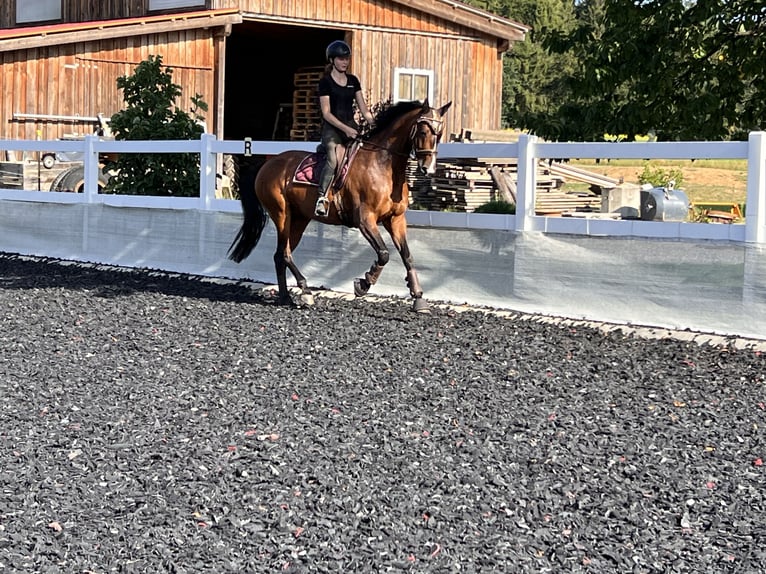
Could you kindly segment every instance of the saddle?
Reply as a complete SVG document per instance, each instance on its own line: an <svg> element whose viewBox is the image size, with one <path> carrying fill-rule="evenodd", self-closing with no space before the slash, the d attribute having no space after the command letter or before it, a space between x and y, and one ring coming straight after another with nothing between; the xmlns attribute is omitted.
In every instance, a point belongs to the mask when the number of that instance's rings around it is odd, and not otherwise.
<svg viewBox="0 0 766 574"><path fill-rule="evenodd" d="M303 158L297 167L293 177L293 182L306 185L313 185L318 187L320 183L319 179L327 158L324 148L320 145L315 152L309 154ZM338 165L331 188L337 191L341 189L344 183L353 160L362 144L362 140L354 140L350 146L344 148L343 156Z"/></svg>

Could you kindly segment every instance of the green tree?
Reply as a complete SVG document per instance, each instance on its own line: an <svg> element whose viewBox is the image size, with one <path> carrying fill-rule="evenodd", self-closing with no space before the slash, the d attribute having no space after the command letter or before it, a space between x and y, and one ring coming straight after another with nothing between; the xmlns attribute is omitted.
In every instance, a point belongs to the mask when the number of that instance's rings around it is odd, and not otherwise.
<svg viewBox="0 0 766 574"><path fill-rule="evenodd" d="M656 0L652 1L604 0L603 28L597 29L594 22L579 18L577 27L570 32L563 31L548 38L548 48L559 53L577 55L578 67L568 80L573 96L571 101L562 103L552 116L564 129L554 132L543 123L543 136L557 139L594 140L602 138L604 133L634 135L652 133L660 140L706 140L743 138L748 131L758 129L763 125L766 90L763 52L766 47L766 21L762 0Z"/></svg>
<svg viewBox="0 0 766 574"><path fill-rule="evenodd" d="M172 68L163 68L161 56L150 56L147 60L138 64L132 76L122 76L117 79L117 87L123 90L123 97L126 107L111 117L109 127L116 140L176 140L199 139L204 130L201 123L205 119L198 113L207 111L208 107L198 94L191 98L192 106L190 114L175 105L181 95L181 87L172 82ZM117 171L110 179L105 189L106 193L140 195L179 196L199 196L199 157L195 154L167 153L126 153L119 156L117 160L107 167Z"/></svg>
<svg viewBox="0 0 766 574"><path fill-rule="evenodd" d="M525 129L535 132L531 127L543 122L549 123L560 103L569 100L569 88L566 78L573 73L575 62L572 56L566 53L554 53L544 44L549 34L569 32L575 25L574 7L570 0L469 0L470 4L531 27L526 40L513 45L510 51L503 56L503 122L506 127Z"/></svg>

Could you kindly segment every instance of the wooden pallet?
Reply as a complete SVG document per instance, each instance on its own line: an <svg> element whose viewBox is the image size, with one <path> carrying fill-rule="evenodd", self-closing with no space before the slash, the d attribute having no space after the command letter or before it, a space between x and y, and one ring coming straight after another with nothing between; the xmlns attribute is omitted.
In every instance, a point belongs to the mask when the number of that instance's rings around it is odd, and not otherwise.
<svg viewBox="0 0 766 574"><path fill-rule="evenodd" d="M293 92L293 97L294 101L303 102L314 101L318 96L316 87L310 89L295 89Z"/></svg>
<svg viewBox="0 0 766 574"><path fill-rule="evenodd" d="M324 72L324 66L320 67L309 67L299 68L294 75L294 86L299 89L315 89Z"/></svg>
<svg viewBox="0 0 766 574"><path fill-rule="evenodd" d="M294 75L294 81L295 89L293 93L292 116L292 127L289 138L293 141L309 141L318 140L321 127L321 114L318 101L317 90L317 85L325 71L323 67L300 68Z"/></svg>
<svg viewBox="0 0 766 574"><path fill-rule="evenodd" d="M290 129L290 141L319 141L320 137L320 133L318 128L313 129Z"/></svg>

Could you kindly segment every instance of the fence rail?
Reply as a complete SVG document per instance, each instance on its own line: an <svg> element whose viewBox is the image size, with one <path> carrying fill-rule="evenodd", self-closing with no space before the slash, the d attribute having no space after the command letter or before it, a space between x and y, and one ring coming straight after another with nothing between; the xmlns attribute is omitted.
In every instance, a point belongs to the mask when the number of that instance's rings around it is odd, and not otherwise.
<svg viewBox="0 0 766 574"><path fill-rule="evenodd" d="M408 220L411 225L468 228L499 229L582 235L704 239L766 244L766 132L752 132L747 142L552 143L539 141L535 136L522 135L516 143L442 143L439 149L440 159L489 158L517 158L517 215L496 215L423 211L409 211ZM601 159L743 159L748 161L748 171L745 221L741 224L715 225L702 223L548 217L535 215L537 160L554 158ZM117 206L233 212L241 210L237 201L216 198L216 167L222 154L241 155L272 155L287 149L313 151L317 143L222 140L206 133L197 141L127 141L103 140L94 135L76 141L50 140L0 140L0 151L43 152L78 152L83 154L85 184L83 194L29 190L0 189L0 200L12 200L57 203L95 203ZM197 198L111 195L98 193L99 157L100 153L195 153L200 155L200 179L199 194Z"/></svg>

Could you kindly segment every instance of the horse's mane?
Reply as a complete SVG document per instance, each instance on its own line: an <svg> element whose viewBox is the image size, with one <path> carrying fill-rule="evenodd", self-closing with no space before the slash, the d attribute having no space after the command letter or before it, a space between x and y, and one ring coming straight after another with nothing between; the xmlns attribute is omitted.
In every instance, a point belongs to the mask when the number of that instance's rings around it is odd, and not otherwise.
<svg viewBox="0 0 766 574"><path fill-rule="evenodd" d="M422 109L424 105L421 101L402 101L379 110L375 117L375 127L367 134L367 138L372 137L388 128L398 119L402 116L416 109Z"/></svg>

